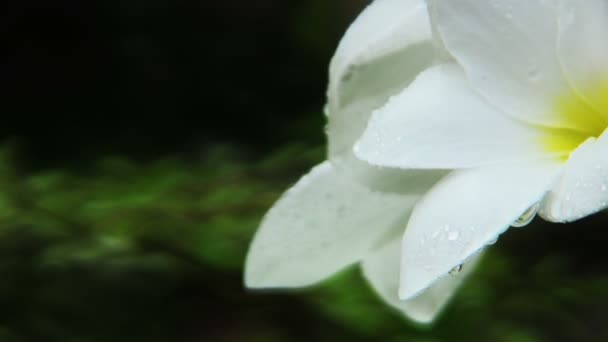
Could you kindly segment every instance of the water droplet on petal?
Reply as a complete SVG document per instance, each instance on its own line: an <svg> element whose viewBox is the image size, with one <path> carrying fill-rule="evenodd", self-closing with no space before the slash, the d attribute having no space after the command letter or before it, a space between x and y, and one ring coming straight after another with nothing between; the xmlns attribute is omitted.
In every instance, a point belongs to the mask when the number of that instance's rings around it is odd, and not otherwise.
<svg viewBox="0 0 608 342"><path fill-rule="evenodd" d="M454 276L460 273L463 267L463 265L461 264L454 267L449 271L449 275Z"/></svg>
<svg viewBox="0 0 608 342"><path fill-rule="evenodd" d="M436 239L438 238L440 234L440 230L436 230L431 236L431 239Z"/></svg>
<svg viewBox="0 0 608 342"><path fill-rule="evenodd" d="M529 80L534 82L539 80L541 76L541 73L537 66L532 66L528 71L528 76Z"/></svg>
<svg viewBox="0 0 608 342"><path fill-rule="evenodd" d="M356 71L356 70L355 66L351 65L348 66L348 67L344 72L341 77L341 82L344 83L348 82L353 78Z"/></svg>
<svg viewBox="0 0 608 342"><path fill-rule="evenodd" d="M525 211L516 221L511 224L512 227L523 227L527 225L534 219L537 214L539 210L540 205L541 204L537 203Z"/></svg>
<svg viewBox="0 0 608 342"><path fill-rule="evenodd" d="M528 66L527 75L528 79L532 82L536 82L540 80L542 76L542 72L537 59L533 57L528 60Z"/></svg>

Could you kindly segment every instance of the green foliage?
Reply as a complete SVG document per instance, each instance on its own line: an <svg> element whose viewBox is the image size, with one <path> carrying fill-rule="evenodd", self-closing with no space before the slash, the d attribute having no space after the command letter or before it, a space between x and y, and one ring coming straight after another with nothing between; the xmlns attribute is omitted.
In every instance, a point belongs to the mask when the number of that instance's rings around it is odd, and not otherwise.
<svg viewBox="0 0 608 342"><path fill-rule="evenodd" d="M205 152L199 160L173 158L143 163L116 157L106 158L86 167L30 172L17 169L9 148L0 153L0 287L0 341L309 341L365 340L412 341L596 341L608 339L604 310L608 302L608 276L603 269L606 259L591 251L601 250L602 242L592 238L592 227L606 226L605 217L600 215L576 225L555 226L538 222L529 228L510 231L489 253L474 276L464 285L453 302L432 327L421 327L408 322L378 299L354 266L317 288L289 293L246 292L242 285L242 267L249 242L264 213L286 187L323 157L324 150L292 145L262 159L249 158L235 147L217 146Z"/></svg>

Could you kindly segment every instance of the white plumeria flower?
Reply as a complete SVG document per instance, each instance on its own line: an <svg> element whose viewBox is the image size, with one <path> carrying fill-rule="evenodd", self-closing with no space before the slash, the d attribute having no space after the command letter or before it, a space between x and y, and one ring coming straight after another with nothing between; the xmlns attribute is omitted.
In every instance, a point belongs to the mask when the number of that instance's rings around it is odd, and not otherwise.
<svg viewBox="0 0 608 342"><path fill-rule="evenodd" d="M399 298L411 298L444 277L451 270L494 241L529 208L539 205L541 217L556 222L573 221L602 210L608 205L608 67L608 0L437 0L429 2L433 4L433 25L452 60L429 68L406 88L373 114L365 132L354 148L357 157L372 164L407 169L454 169L432 187L416 205L403 236Z"/></svg>
<svg viewBox="0 0 608 342"><path fill-rule="evenodd" d="M374 109L381 108L391 96L403 90L423 70L429 67L437 60L426 3L422 0L375 0L350 27L341 42L331 63L327 105L329 152L329 159L317 166L282 196L265 217L251 245L246 263L245 282L251 288L303 287L317 283L349 265L361 262L364 275L382 298L389 304L414 320L422 322L430 322L448 300L477 260L473 260L458 276L443 279L414 299L401 301L398 297L401 237L414 204L446 172L442 171L408 171L380 169L355 159L352 146L362 134Z"/></svg>

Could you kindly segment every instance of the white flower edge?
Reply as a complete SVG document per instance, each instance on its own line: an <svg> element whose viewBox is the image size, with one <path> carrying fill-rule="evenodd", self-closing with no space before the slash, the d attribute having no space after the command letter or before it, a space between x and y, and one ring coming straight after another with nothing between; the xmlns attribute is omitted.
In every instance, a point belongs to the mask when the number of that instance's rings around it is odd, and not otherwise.
<svg viewBox="0 0 608 342"><path fill-rule="evenodd" d="M380 170L354 159L351 147L365 127L372 110L409 84L416 74L434 62L434 54L425 1L421 0L375 0L349 29L341 43L331 65L327 112L329 120L328 132L330 160L320 164L281 197L265 217L250 247L245 266L245 285L250 288L272 288L301 287L315 284L347 266L363 260L364 274L383 299L413 320L429 323L445 305L460 282L473 267L445 285L435 287L415 300L404 302L399 301L393 278L385 278L378 266L399 264L399 258L382 261L389 252L393 255L414 203L445 171L424 172L391 170ZM400 21L396 26L378 25L389 17ZM398 266L392 271L397 274Z"/></svg>
<svg viewBox="0 0 608 342"><path fill-rule="evenodd" d="M434 321L470 274L474 271L481 258L483 253L479 253L470 258L467 262L455 269L450 276L442 278L418 296L408 300L401 300L398 295L400 280L399 272L400 268L401 239L395 239L364 259L362 263L362 270L365 277L380 297L386 301L389 305L413 320L420 323L430 323Z"/></svg>
<svg viewBox="0 0 608 342"><path fill-rule="evenodd" d="M375 0L365 9L347 30L336 51L330 64L326 112L329 121L327 126L328 142L328 153L330 158L351 153L352 146L362 133L373 110L383 105L388 98L404 88L423 70L435 61L435 52L427 8L425 0Z"/></svg>
<svg viewBox="0 0 608 342"><path fill-rule="evenodd" d="M393 66L383 59L394 54L406 63L418 58L421 43L431 40L430 26L425 0L376 0L366 8L349 28L339 45L330 67L330 80L328 88L328 138L330 146L341 139L340 133L357 137L362 132L373 109L365 99L353 98L349 100L345 97L350 93L365 93L366 83L348 76L356 70L376 70ZM277 202L265 217L253 241L247 261L246 270L248 285L265 283L260 276L254 276L254 266L271 263L286 264L286 268L295 268L290 259L281 260L281 254L258 250L260 245L267 245L264 241L276 234L289 240L291 231L297 231L306 219L315 219L315 210L323 210L329 207L316 205L323 202L327 191L331 199L338 198L337 202L346 202L352 198L362 200L361 207L366 200L364 194L381 197L385 194L375 190L386 190L390 187L391 193L386 192L389 197L406 197L409 204L400 209L407 215L411 208L409 189L395 195L395 184L412 184L421 183L411 180L413 174L401 172L384 177L389 171L380 171L356 160L350 153L354 137L346 151L340 154L329 153L330 161L320 164L304 177ZM336 271L339 266L334 266L327 272L303 281L274 279L275 286L294 286L314 283ZM395 90L393 86L380 83L375 88L374 98L380 106ZM338 213L325 210L322 214L326 222L325 227L331 234L335 225L340 225L343 218ZM289 211L300 211L303 220L285 220ZM433 183L427 181L413 194L419 195ZM359 184L359 180L369 181L374 184L373 191ZM413 75L425 68L426 64L408 68ZM399 24L382 25L388 17ZM340 268L357 260L346 261L342 262ZM361 126L353 133L353 125ZM286 242L296 245L297 240ZM309 233L311 237L316 238L314 233ZM404 182L403 173L408 177ZM271 234L265 231L277 231ZM255 266L261 269L268 267ZM361 240L368 239L362 236Z"/></svg>

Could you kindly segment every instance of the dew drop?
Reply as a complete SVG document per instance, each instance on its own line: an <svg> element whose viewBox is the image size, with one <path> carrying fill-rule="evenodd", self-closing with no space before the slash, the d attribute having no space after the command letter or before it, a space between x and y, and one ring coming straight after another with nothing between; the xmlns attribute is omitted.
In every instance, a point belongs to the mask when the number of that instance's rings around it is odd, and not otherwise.
<svg viewBox="0 0 608 342"><path fill-rule="evenodd" d="M536 67L531 67L528 71L528 77L530 81L538 81L540 78L540 74L541 76L540 70Z"/></svg>
<svg viewBox="0 0 608 342"><path fill-rule="evenodd" d="M449 275L454 276L458 274L462 271L463 265L461 264L454 267L449 271Z"/></svg>
<svg viewBox="0 0 608 342"><path fill-rule="evenodd" d="M515 221L510 225L513 227L523 227L527 225L534 219L537 214L539 210L540 205L539 202L528 209Z"/></svg>
<svg viewBox="0 0 608 342"><path fill-rule="evenodd" d="M449 232L447 237L449 241L454 241L458 239L460 234L459 233L458 231L454 230L450 232Z"/></svg>
<svg viewBox="0 0 608 342"><path fill-rule="evenodd" d="M353 79L356 69L353 65L349 65L347 69L344 72L341 77L341 81L342 83L346 83Z"/></svg>

